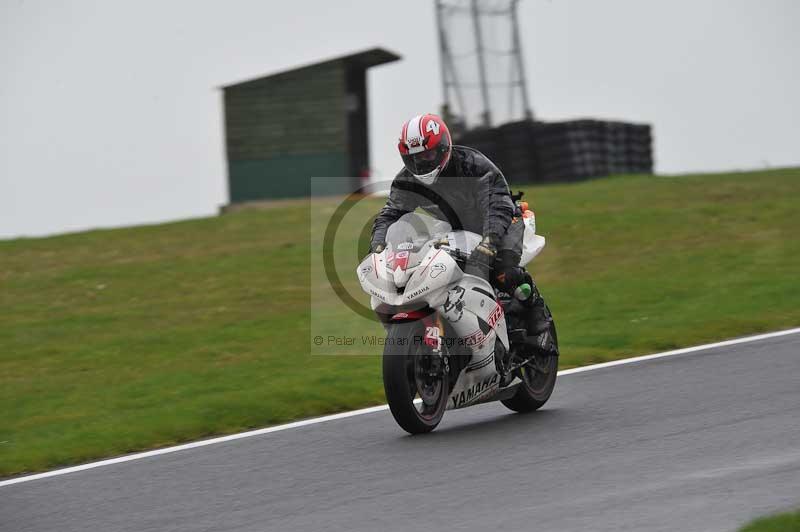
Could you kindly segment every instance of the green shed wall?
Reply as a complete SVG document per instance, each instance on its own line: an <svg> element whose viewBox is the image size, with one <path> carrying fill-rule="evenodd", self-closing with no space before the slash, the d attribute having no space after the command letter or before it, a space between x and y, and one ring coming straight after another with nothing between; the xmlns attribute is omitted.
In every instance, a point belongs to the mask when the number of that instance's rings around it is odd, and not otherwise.
<svg viewBox="0 0 800 532"><path fill-rule="evenodd" d="M347 175L347 161L344 153L322 153L320 154L285 155L261 160L249 160L229 161L230 185L230 199L232 203L268 198L285 198L309 196L311 194L309 177L342 176ZM324 187L325 181L320 179L314 182L313 191L315 195L347 193L350 189L342 189L342 179L331 180L330 187Z"/></svg>
<svg viewBox="0 0 800 532"><path fill-rule="evenodd" d="M224 89L226 141L228 163L230 198L232 202L303 196L309 194L309 177L340 176L350 175L347 132L346 87L345 65L340 61L333 61L228 87ZM332 184L329 194L344 193L350 190L342 187L342 180L334 180L339 186ZM322 192L315 183L314 194Z"/></svg>

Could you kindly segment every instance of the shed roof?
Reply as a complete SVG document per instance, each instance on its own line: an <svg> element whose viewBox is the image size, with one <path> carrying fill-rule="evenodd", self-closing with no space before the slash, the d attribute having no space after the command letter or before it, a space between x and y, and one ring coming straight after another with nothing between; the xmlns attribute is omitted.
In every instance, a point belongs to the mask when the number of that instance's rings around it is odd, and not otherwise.
<svg viewBox="0 0 800 532"><path fill-rule="evenodd" d="M349 66L355 66L364 69L395 61L401 59L401 56L382 48L377 47L350 54L307 65L260 76L221 86L223 90L231 88L238 87L262 80L295 72L300 70L322 66L337 62L341 62Z"/></svg>

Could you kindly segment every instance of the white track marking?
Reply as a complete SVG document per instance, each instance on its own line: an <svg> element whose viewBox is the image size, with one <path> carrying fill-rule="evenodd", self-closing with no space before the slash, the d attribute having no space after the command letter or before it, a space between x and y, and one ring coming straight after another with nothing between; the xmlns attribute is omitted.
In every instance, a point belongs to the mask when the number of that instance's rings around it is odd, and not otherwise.
<svg viewBox="0 0 800 532"><path fill-rule="evenodd" d="M388 410L387 404L367 408L299 421L281 425L219 437L133 454L51 471L8 479L0 482L1 487L51 477L162 455L271 433L367 414ZM559 377L606 368L678 355L691 353L785 336L800 333L800 328L774 332L685 348L659 353L569 369L558 372Z"/></svg>
<svg viewBox="0 0 800 532"><path fill-rule="evenodd" d="M270 427L219 437L138 453L113 458L26 476L0 481L0 487L35 480L106 466L201 447L232 441L305 426L381 411L388 410L388 404L372 407L315 418L298 421L282 425Z"/></svg>
<svg viewBox="0 0 800 532"><path fill-rule="evenodd" d="M800 328L792 329L733 339L714 343L684 348L653 354L630 358L621 359L608 362L585 366L559 371L557 376L562 376L616 366L666 357L690 353L712 349L753 342L794 334L800 333Z"/></svg>

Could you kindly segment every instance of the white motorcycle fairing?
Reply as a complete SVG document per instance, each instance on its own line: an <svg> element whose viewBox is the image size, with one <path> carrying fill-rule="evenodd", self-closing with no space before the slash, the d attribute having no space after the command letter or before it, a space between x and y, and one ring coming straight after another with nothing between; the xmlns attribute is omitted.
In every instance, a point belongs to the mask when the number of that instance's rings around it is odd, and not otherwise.
<svg viewBox="0 0 800 532"><path fill-rule="evenodd" d="M457 338L449 340L460 342L473 353L469 363L460 373L448 401L448 409L460 408L492 399L498 390L500 379L494 362L496 339L499 339L505 349L510 348L503 307L495 299L494 290L488 282L476 276L465 274L443 246L437 249L429 240L419 251L425 255L408 277L403 292L399 294L394 281L399 275L397 270L392 271L388 266L390 254L398 252L388 249L364 259L357 270L362 287L371 296L370 303L373 310L396 313L428 307L436 311L452 328ZM480 236L464 231L446 233L448 242L464 242L470 252L480 240Z"/></svg>
<svg viewBox="0 0 800 532"><path fill-rule="evenodd" d="M495 360L496 339L499 339L505 349L509 348L505 317L502 306L496 301L490 284L477 276L463 275L458 284L448 292L448 299L442 307L437 309L456 333L457 341L470 348L473 354L468 365L461 370L449 398L447 409L461 408L477 403L491 400L499 389L500 379L496 369Z"/></svg>
<svg viewBox="0 0 800 532"><path fill-rule="evenodd" d="M381 253L369 255L358 265L357 274L363 290L370 295L370 305L386 328L386 342L383 348L383 385L390 411L398 425L411 434L427 433L436 428L446 411L497 400L514 412L531 412L542 407L551 395L557 378L558 350L555 325L543 300L541 306L549 328L545 334L531 322L531 308L516 300L514 295L492 288L483 267L473 275L469 272L480 265L471 262L471 254L482 238L478 235L464 230L454 231L447 223L427 215L408 212L390 226L385 236L386 247ZM545 239L535 234L535 219L526 211L527 218L513 220L515 232L523 228L520 267L528 263L544 248ZM552 350L541 347L545 341L552 342Z"/></svg>

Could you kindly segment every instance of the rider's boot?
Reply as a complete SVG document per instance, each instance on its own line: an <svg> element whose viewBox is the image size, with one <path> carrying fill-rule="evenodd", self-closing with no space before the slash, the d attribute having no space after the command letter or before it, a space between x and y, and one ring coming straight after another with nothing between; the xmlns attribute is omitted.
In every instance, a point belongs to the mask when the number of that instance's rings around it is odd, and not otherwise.
<svg viewBox="0 0 800 532"><path fill-rule="evenodd" d="M524 271L524 282L517 287L514 293L515 298L521 303L523 317L528 335L526 343L536 348L541 354L549 356L558 356L558 350L557 344L553 334L553 319L551 314L529 273Z"/></svg>

